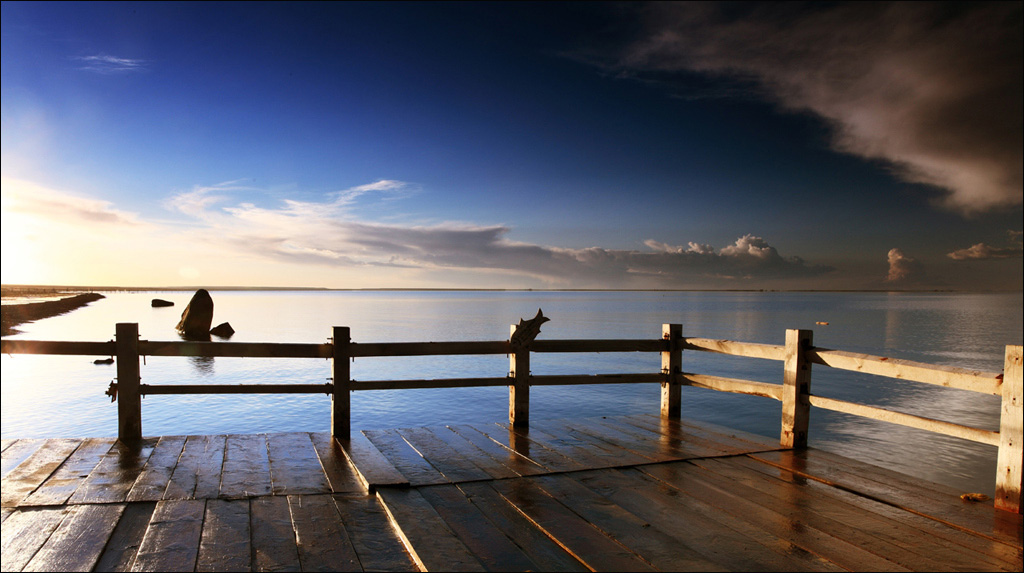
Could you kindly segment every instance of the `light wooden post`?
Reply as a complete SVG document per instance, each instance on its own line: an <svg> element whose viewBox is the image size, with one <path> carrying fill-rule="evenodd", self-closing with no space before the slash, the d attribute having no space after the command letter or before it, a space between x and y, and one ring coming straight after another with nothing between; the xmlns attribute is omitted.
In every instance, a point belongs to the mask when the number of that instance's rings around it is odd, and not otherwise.
<svg viewBox="0 0 1024 573"><path fill-rule="evenodd" d="M529 419L530 391L529 379L530 373L530 356L529 351L525 346L516 344L511 347L510 360L510 376L513 382L509 387L509 424L514 427L528 427ZM515 333L518 325L511 325L510 336Z"/></svg>
<svg viewBox="0 0 1024 573"><path fill-rule="evenodd" d="M784 447L800 449L806 448L808 444L808 432L810 408L809 398L811 383L811 363L807 360L806 351L813 345L813 333L809 330L786 330L781 429L780 444Z"/></svg>
<svg viewBox="0 0 1024 573"><path fill-rule="evenodd" d="M663 338L669 341L668 350L662 352L662 374L666 375L661 385L661 418L681 418L681 387L678 377L681 372L681 350L682 324L663 324Z"/></svg>
<svg viewBox="0 0 1024 573"><path fill-rule="evenodd" d="M116 355L118 422L118 437L124 444L135 445L142 441L142 432L140 382L139 353L138 349L139 333L137 323L117 323L115 332L116 336Z"/></svg>
<svg viewBox="0 0 1024 573"><path fill-rule="evenodd" d="M1022 346L1006 346L1002 388L1002 396L996 483L994 504L996 508L1020 514L1022 510L1022 490L1024 486L1024 414L1024 369L1022 367Z"/></svg>
<svg viewBox="0 0 1024 573"><path fill-rule="evenodd" d="M351 343L349 327L333 327L332 379L333 383L331 418L331 432L334 439L347 443L351 438L351 370L350 366L351 354L350 347Z"/></svg>

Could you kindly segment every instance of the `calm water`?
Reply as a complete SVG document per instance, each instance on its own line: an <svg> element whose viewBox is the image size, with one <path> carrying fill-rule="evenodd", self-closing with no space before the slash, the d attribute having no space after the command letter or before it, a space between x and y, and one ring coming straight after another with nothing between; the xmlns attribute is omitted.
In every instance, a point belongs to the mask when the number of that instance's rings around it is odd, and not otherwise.
<svg viewBox="0 0 1024 573"><path fill-rule="evenodd" d="M684 335L782 345L786 328L812 329L816 346L996 372L1001 371L1005 346L1022 342L1022 300L1020 294L559 292L284 292L213 292L216 324L229 321L237 332L231 341L326 342L334 325L350 327L354 342L481 340L507 340L510 325L543 309L552 320L543 326L540 338L660 338L662 323L682 323ZM2 356L2 438L116 436L116 407L103 393L115 375L115 366L93 365L93 357ZM813 409L810 444L969 491L992 494L997 448L884 423ZM326 431L329 427L329 399L325 396L150 396L143 400L143 429L145 435ZM814 367L814 393L993 430L998 429L999 401L997 397ZM472 389L357 392L353 397L353 429L364 429L504 421L508 417L506 388ZM109 341L117 322L137 322L144 340L177 340L174 328L192 291L117 293L69 314L21 326L23 339ZM330 362L310 359L204 359L147 357L141 371L144 383L323 383L330 375ZM532 390L531 415L534 419L658 412L659 390L656 384L582 387L537 387ZM768 399L684 387L684 416L775 437L779 433L781 403ZM507 356L356 359L351 373L355 380L504 376L508 370ZM658 372L661 356L647 353L533 355L533 374ZM683 354L685 371L780 383L782 363L690 352ZM172 300L177 306L154 309L149 304L154 297Z"/></svg>

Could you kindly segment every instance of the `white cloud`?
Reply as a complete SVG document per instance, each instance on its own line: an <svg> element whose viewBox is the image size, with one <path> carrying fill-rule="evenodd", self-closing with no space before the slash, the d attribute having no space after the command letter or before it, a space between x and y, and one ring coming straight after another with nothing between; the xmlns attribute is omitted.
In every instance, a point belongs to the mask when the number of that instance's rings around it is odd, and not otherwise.
<svg viewBox="0 0 1024 573"><path fill-rule="evenodd" d="M968 248L957 250L947 254L948 257L958 261L969 260L977 260L998 259L1019 258L1024 256L1024 247L1021 240L1021 231L1016 231L1012 230L1008 232L1012 245L1005 247L996 247L988 245L984 243L978 243Z"/></svg>
<svg viewBox="0 0 1024 573"><path fill-rule="evenodd" d="M946 207L968 214L1022 203L1022 98L1022 21L1020 3L848 3L755 3L749 4L657 3L647 6L643 35L620 54L614 65L622 74L649 75L692 71L753 86L747 93L765 95L787 109L813 113L831 123L835 150L887 162L902 179L943 189ZM727 87L734 94L735 82Z"/></svg>
<svg viewBox="0 0 1024 573"><path fill-rule="evenodd" d="M889 282L910 282L919 279L923 272L922 266L917 260L907 256L899 248L892 248L888 253L889 271L886 280Z"/></svg>
<svg viewBox="0 0 1024 573"><path fill-rule="evenodd" d="M78 69L93 72L104 74L125 73L144 71L148 63L147 60L118 57L103 54L75 57L74 60L82 62Z"/></svg>

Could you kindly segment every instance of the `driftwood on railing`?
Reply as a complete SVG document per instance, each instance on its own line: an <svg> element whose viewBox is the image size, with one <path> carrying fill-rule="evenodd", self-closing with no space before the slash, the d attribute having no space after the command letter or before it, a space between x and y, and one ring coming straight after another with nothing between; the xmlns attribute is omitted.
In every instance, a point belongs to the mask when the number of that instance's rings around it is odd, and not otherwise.
<svg viewBox="0 0 1024 573"><path fill-rule="evenodd" d="M321 393L332 396L331 427L333 437L346 442L350 435L350 392L367 390L504 386L509 387L509 422L519 427L529 424L530 387L545 385L659 383L661 387L661 415L669 418L681 416L681 386L691 386L772 398L782 402L780 442L784 447L805 448L811 406L918 428L998 447L995 507L1021 513L1024 422L1021 346L1007 346L1003 373L983 372L813 347L811 330L787 330L785 346L682 336L682 325L664 324L661 339L627 340L532 340L527 344L500 341L352 343L348 327L335 327L330 342L319 344L285 343L152 341L139 340L137 324L117 324L116 339L108 342L74 342L2 340L2 353L117 356L117 381L108 392L118 399L119 439L131 443L141 439L141 397L148 394ZM1002 396L999 432L991 431L816 395L811 392L811 366L815 365ZM332 359L332 382L325 384L165 385L140 384L139 361L142 356L264 357ZM357 357L379 357L508 354L510 367L506 376L420 380L351 380L350 361ZM564 375L535 375L530 372L531 353L654 352L661 354L661 372ZM782 384L774 384L683 372L683 351L700 351L783 362Z"/></svg>

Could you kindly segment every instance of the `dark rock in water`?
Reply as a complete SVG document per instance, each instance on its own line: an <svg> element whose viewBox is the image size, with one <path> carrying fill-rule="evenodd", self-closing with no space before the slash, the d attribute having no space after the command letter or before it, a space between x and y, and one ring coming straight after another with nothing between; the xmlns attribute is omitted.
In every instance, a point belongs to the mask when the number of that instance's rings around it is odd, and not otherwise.
<svg viewBox="0 0 1024 573"><path fill-rule="evenodd" d="M185 338L197 340L208 340L211 327L214 309L214 302L206 289L198 289L181 315L181 319L176 328Z"/></svg>
<svg viewBox="0 0 1024 573"><path fill-rule="evenodd" d="M161 299L152 299L151 306L154 307L167 307L175 305L173 302Z"/></svg>
<svg viewBox="0 0 1024 573"><path fill-rule="evenodd" d="M224 322L226 323L222 323L210 330L210 334L223 338L228 338L233 335L235 331L228 322Z"/></svg>
<svg viewBox="0 0 1024 573"><path fill-rule="evenodd" d="M114 358L110 357L112 358L94 360L94 364L101 365L106 365L113 364L114 362Z"/></svg>

